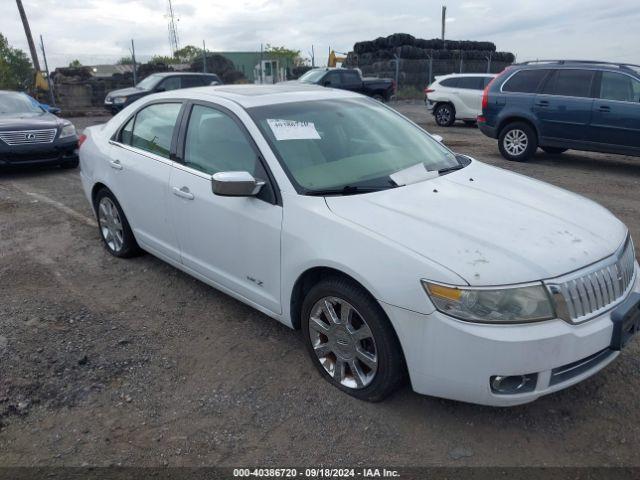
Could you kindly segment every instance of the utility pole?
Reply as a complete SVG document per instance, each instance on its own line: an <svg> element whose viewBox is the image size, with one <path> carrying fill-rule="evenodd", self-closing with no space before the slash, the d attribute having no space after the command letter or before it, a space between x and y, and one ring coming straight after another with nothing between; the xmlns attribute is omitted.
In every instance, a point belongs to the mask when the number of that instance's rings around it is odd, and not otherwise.
<svg viewBox="0 0 640 480"><path fill-rule="evenodd" d="M315 68L315 61L314 48L313 43L311 47L311 52L312 68Z"/></svg>
<svg viewBox="0 0 640 480"><path fill-rule="evenodd" d="M443 45L443 49L446 49L445 44L445 32L446 12L446 6L442 6L441 30L441 37Z"/></svg>
<svg viewBox="0 0 640 480"><path fill-rule="evenodd" d="M203 48L202 52L203 66L203 73L206 73L206 49L205 40L203 40Z"/></svg>
<svg viewBox="0 0 640 480"><path fill-rule="evenodd" d="M134 41L135 40L131 39L131 49L133 73L133 81L134 87L137 83L137 64L135 54L135 48Z"/></svg>
<svg viewBox="0 0 640 480"><path fill-rule="evenodd" d="M21 0L16 0L17 5L27 39L34 68L36 72L40 72L40 67L38 59L37 52L32 36L31 31L25 11Z"/></svg>
<svg viewBox="0 0 640 480"><path fill-rule="evenodd" d="M50 100L50 104L55 107L55 99L53 90L53 86L50 77L49 72L43 40L42 35L40 35L41 46L45 68L47 76L47 81L49 93Z"/></svg>

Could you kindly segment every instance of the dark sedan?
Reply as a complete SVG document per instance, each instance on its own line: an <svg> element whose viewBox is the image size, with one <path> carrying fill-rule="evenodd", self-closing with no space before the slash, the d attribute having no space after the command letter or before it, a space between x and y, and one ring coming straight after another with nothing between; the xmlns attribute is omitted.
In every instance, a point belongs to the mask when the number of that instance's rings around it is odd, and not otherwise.
<svg viewBox="0 0 640 480"><path fill-rule="evenodd" d="M149 94L171 90L203 86L216 85L222 84L220 79L216 74L183 72L165 72L150 75L139 82L136 86L112 91L107 94L104 102L105 106L111 113L116 114L126 106L139 99Z"/></svg>
<svg viewBox="0 0 640 480"><path fill-rule="evenodd" d="M46 111L42 107L35 105L29 97L22 93L7 91L0 91L0 166L37 165L59 165L65 168L76 168L78 164L78 138L74 125L67 120L62 119Z"/></svg>

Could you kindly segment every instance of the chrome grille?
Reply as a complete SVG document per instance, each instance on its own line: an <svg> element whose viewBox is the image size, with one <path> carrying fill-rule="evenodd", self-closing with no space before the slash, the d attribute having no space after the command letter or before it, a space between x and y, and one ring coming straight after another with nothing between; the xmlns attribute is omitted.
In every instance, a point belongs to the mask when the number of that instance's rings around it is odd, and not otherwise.
<svg viewBox="0 0 640 480"><path fill-rule="evenodd" d="M0 132L0 139L9 145L41 144L46 143L52 143L56 135L56 128L52 129L34 130L10 131L6 131Z"/></svg>
<svg viewBox="0 0 640 480"><path fill-rule="evenodd" d="M576 324L590 319L610 309L624 299L632 288L635 278L635 255L633 243L629 236L624 244L614 255L595 264L583 270L544 282L555 300L557 313L560 318Z"/></svg>

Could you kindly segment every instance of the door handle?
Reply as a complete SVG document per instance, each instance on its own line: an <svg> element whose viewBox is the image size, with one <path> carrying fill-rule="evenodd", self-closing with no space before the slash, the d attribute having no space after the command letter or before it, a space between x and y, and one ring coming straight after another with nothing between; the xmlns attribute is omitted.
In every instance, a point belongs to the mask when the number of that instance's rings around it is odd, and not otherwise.
<svg viewBox="0 0 640 480"><path fill-rule="evenodd" d="M174 195L185 199L192 200L195 198L194 196L186 186L180 187L182 188L174 187L172 188Z"/></svg>
<svg viewBox="0 0 640 480"><path fill-rule="evenodd" d="M120 161L116 159L117 160L110 160L110 162L109 162L111 167L117 170L122 170L123 168L123 167Z"/></svg>
<svg viewBox="0 0 640 480"><path fill-rule="evenodd" d="M602 112L610 112L611 110L610 106L604 105L600 105L599 107L599 111Z"/></svg>
<svg viewBox="0 0 640 480"><path fill-rule="evenodd" d="M549 101L545 100L541 100L536 103L536 106L542 107L546 107L549 106Z"/></svg>

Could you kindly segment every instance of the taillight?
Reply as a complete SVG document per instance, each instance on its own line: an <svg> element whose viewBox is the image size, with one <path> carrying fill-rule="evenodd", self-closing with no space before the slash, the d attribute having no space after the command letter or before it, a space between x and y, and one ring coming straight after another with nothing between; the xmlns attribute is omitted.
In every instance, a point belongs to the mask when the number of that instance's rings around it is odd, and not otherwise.
<svg viewBox="0 0 640 480"><path fill-rule="evenodd" d="M81 146L87 138L87 136L83 134L81 134L78 139L78 148L82 147Z"/></svg>
<svg viewBox="0 0 640 480"><path fill-rule="evenodd" d="M493 80L491 80L484 89L482 97L482 108L483 110L487 108L488 104L489 88Z"/></svg>
<svg viewBox="0 0 640 480"><path fill-rule="evenodd" d="M433 93L435 90L429 87L426 87L424 90L425 95L429 93Z"/></svg>

